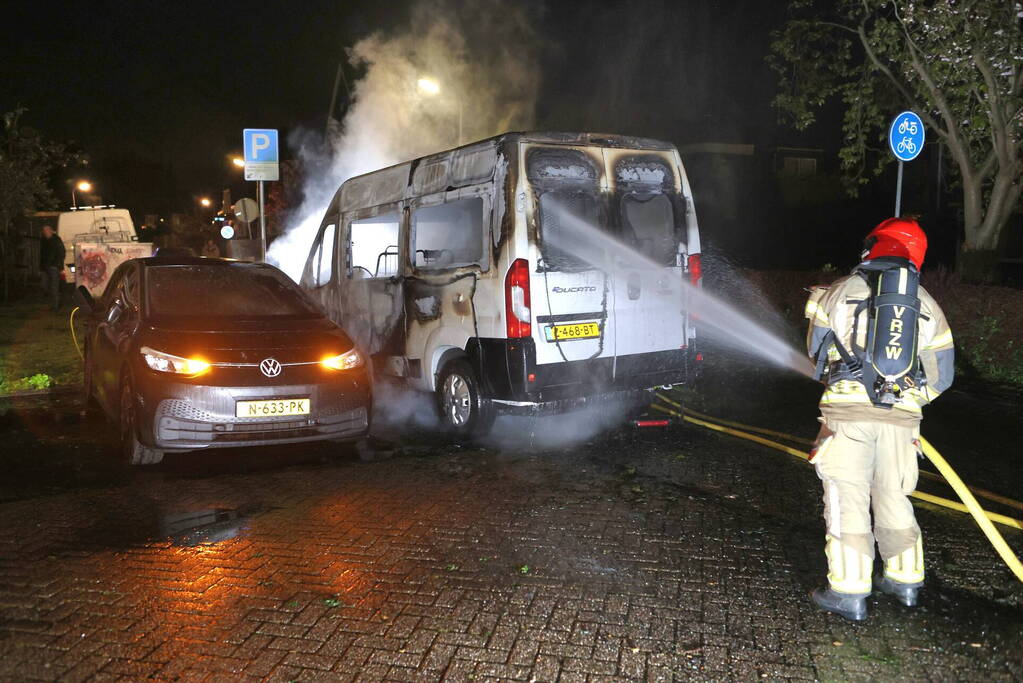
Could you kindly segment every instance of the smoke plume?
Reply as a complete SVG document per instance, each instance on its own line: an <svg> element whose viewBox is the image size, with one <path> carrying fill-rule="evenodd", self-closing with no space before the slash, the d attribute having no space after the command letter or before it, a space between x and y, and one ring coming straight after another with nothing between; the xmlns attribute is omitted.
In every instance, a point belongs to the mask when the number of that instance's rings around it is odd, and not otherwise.
<svg viewBox="0 0 1023 683"><path fill-rule="evenodd" d="M377 33L363 39L347 51L350 64L365 75L353 85L353 101L340 127L328 139L326 144L309 144L309 132L294 135L288 142L297 148L307 176L303 202L290 221L286 232L271 244L267 258L298 281L318 225L336 189L348 178L437 151L482 138L531 127L539 84L538 47L533 27L537 7L528 3L502 3L497 0L420 0L411 7L408 25L392 34Z"/></svg>

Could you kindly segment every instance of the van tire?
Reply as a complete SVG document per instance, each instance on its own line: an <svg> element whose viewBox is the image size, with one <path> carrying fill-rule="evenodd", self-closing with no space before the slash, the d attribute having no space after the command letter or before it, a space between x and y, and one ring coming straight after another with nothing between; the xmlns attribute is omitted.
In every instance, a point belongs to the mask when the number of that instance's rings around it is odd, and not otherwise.
<svg viewBox="0 0 1023 683"><path fill-rule="evenodd" d="M472 438L485 436L490 432L496 418L496 413L492 402L482 394L480 382L470 364L464 359L459 358L446 363L438 376L436 392L438 414L444 430L456 436Z"/></svg>

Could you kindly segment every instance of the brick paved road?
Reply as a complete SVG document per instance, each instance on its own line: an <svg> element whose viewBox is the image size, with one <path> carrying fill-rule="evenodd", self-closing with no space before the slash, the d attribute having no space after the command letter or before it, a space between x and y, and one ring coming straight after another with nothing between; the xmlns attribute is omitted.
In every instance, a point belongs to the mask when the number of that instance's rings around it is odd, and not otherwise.
<svg viewBox="0 0 1023 683"><path fill-rule="evenodd" d="M867 624L855 626L813 610L805 596L824 574L817 483L812 470L778 454L696 429L600 436L568 451L439 447L427 437L407 438L390 459L368 463L320 448L173 459L156 469L129 472L109 464L94 425L77 421L70 407L32 404L7 417L0 434L21 483L3 482L0 509L0 680L54 679L299 680L605 680L636 679L1009 680L1023 678L1023 614L1018 586L967 520L944 512L921 511L932 580L919 609L912 612L875 597ZM1019 551L1023 534L1007 535Z"/></svg>

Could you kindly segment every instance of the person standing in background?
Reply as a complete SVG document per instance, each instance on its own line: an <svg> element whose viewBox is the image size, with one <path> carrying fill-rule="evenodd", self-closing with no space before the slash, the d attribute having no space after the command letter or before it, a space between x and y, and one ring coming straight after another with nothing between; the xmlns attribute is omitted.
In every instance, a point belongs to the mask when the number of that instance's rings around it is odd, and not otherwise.
<svg viewBox="0 0 1023 683"><path fill-rule="evenodd" d="M60 289L60 276L63 269L66 252L63 242L50 225L45 225L42 229L42 235L40 251L40 266L43 276L44 293L50 301L52 310L57 311L60 307L61 296Z"/></svg>
<svg viewBox="0 0 1023 683"><path fill-rule="evenodd" d="M220 250L214 239L211 236L207 235L201 251L201 256L208 258L219 258L221 254Z"/></svg>

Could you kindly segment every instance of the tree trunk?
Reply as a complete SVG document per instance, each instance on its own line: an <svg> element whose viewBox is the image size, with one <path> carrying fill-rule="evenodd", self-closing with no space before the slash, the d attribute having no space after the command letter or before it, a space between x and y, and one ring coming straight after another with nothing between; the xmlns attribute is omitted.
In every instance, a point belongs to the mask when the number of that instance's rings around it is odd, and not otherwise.
<svg viewBox="0 0 1023 683"><path fill-rule="evenodd" d="M1000 277L999 263L1002 253L997 249L969 249L965 241L960 247L957 259L957 270L963 282L979 284L990 284L996 282Z"/></svg>
<svg viewBox="0 0 1023 683"><path fill-rule="evenodd" d="M971 175L963 178L964 220L965 240L960 246L957 262L957 269L964 282L991 283L999 279L999 262L1003 252L1005 230L1020 195L1020 186L1013 183L1012 169L1000 169L995 177L985 207L982 184L977 175Z"/></svg>

